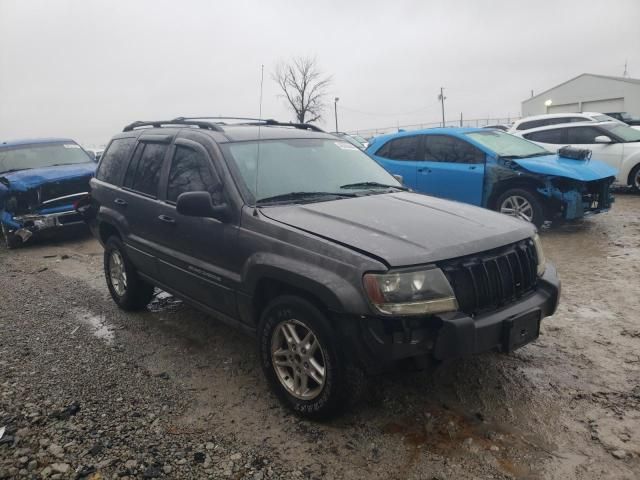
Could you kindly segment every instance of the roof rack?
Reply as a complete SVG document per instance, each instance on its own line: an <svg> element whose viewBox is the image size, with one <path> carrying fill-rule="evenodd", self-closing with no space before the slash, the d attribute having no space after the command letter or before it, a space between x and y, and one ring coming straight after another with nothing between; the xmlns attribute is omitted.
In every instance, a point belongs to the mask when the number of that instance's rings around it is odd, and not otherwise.
<svg viewBox="0 0 640 480"><path fill-rule="evenodd" d="M317 126L307 123L279 122L273 119L265 119L242 117L234 117L216 116L214 117L179 117L174 120L179 121L211 120L241 120L253 123L242 123L238 125L258 125L262 124L270 126L284 126L293 127L299 129L312 130L318 132L325 132ZM213 124L225 124L222 122L216 122Z"/></svg>
<svg viewBox="0 0 640 480"><path fill-rule="evenodd" d="M136 121L124 127L123 132L131 131L137 128L146 127L152 127L159 128L165 126L191 126L216 131L223 131L221 127L215 123L209 122L199 122L181 118L175 118L177 119L162 121Z"/></svg>
<svg viewBox="0 0 640 480"><path fill-rule="evenodd" d="M325 132L315 125L305 123L279 122L273 119L262 119L242 117L227 117L219 116L217 117L178 117L171 120L153 121L136 121L124 127L123 132L128 132L141 127L152 127L159 128L165 126L191 126L220 132L224 131L221 125L226 125L224 122L211 120L240 120L244 122L236 125L259 125L292 127L297 129L310 130L317 132Z"/></svg>

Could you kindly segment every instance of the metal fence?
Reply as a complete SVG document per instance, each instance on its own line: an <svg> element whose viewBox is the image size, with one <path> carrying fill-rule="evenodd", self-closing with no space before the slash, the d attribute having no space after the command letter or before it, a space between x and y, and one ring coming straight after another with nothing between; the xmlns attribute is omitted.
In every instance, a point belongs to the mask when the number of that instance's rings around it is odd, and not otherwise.
<svg viewBox="0 0 640 480"><path fill-rule="evenodd" d="M397 125L382 127L364 129L350 130L348 133L356 134L367 138L383 134L394 133L400 131L442 127L442 121L428 122L406 125ZM509 124L520 118L518 117L497 117L483 118L465 119L461 117L455 120L448 120L444 123L446 127L482 127L490 125L503 124Z"/></svg>

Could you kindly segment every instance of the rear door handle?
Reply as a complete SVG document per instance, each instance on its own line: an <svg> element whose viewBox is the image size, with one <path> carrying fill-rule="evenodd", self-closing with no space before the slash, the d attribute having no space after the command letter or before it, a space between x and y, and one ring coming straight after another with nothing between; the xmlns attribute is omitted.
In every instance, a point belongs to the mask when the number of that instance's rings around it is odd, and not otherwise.
<svg viewBox="0 0 640 480"><path fill-rule="evenodd" d="M118 198L117 197L114 201L115 204L122 206L127 206L127 202L125 200Z"/></svg>
<svg viewBox="0 0 640 480"><path fill-rule="evenodd" d="M171 224L175 224L175 220L173 218L166 215L160 215L159 214L158 219L166 223Z"/></svg>
<svg viewBox="0 0 640 480"><path fill-rule="evenodd" d="M420 173L430 173L431 171L431 169L427 168L419 168L418 171Z"/></svg>

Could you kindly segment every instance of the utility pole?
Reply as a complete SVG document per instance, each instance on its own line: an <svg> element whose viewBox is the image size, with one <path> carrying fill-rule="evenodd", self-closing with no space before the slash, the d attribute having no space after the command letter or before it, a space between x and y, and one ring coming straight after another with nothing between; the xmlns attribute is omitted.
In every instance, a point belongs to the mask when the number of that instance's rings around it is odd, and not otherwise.
<svg viewBox="0 0 640 480"><path fill-rule="evenodd" d="M335 97L334 100L334 105L335 123L335 129L336 133L339 132L338 127L337 105L338 100L339 102L339 97Z"/></svg>
<svg viewBox="0 0 640 480"><path fill-rule="evenodd" d="M446 98L443 93L444 88L442 87L441 86L439 97L438 95L438 100L442 101L441 102L442 116L442 127L445 127L445 118L444 101Z"/></svg>
<svg viewBox="0 0 640 480"><path fill-rule="evenodd" d="M623 77L628 77L628 68L627 70L628 64L627 66L628 62L626 58L624 68Z"/></svg>

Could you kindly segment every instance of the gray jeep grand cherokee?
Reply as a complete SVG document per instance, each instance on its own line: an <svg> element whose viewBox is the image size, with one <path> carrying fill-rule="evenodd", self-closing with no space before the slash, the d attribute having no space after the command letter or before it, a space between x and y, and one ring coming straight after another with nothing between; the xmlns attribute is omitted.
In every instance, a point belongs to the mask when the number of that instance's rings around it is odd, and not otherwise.
<svg viewBox="0 0 640 480"><path fill-rule="evenodd" d="M344 405L352 387L350 371L377 373L405 363L420 365L492 350L509 352L538 338L541 319L556 311L560 285L554 267L546 262L534 227L525 222L484 209L413 193L359 149L310 125L248 120L240 124L225 124L219 118L177 120L133 123L112 139L91 182L91 200L81 208L104 248L104 267L108 288L115 302L125 310L143 309L151 299L156 285L216 317L255 335L263 370L273 390L290 408L307 417L327 417Z"/></svg>

